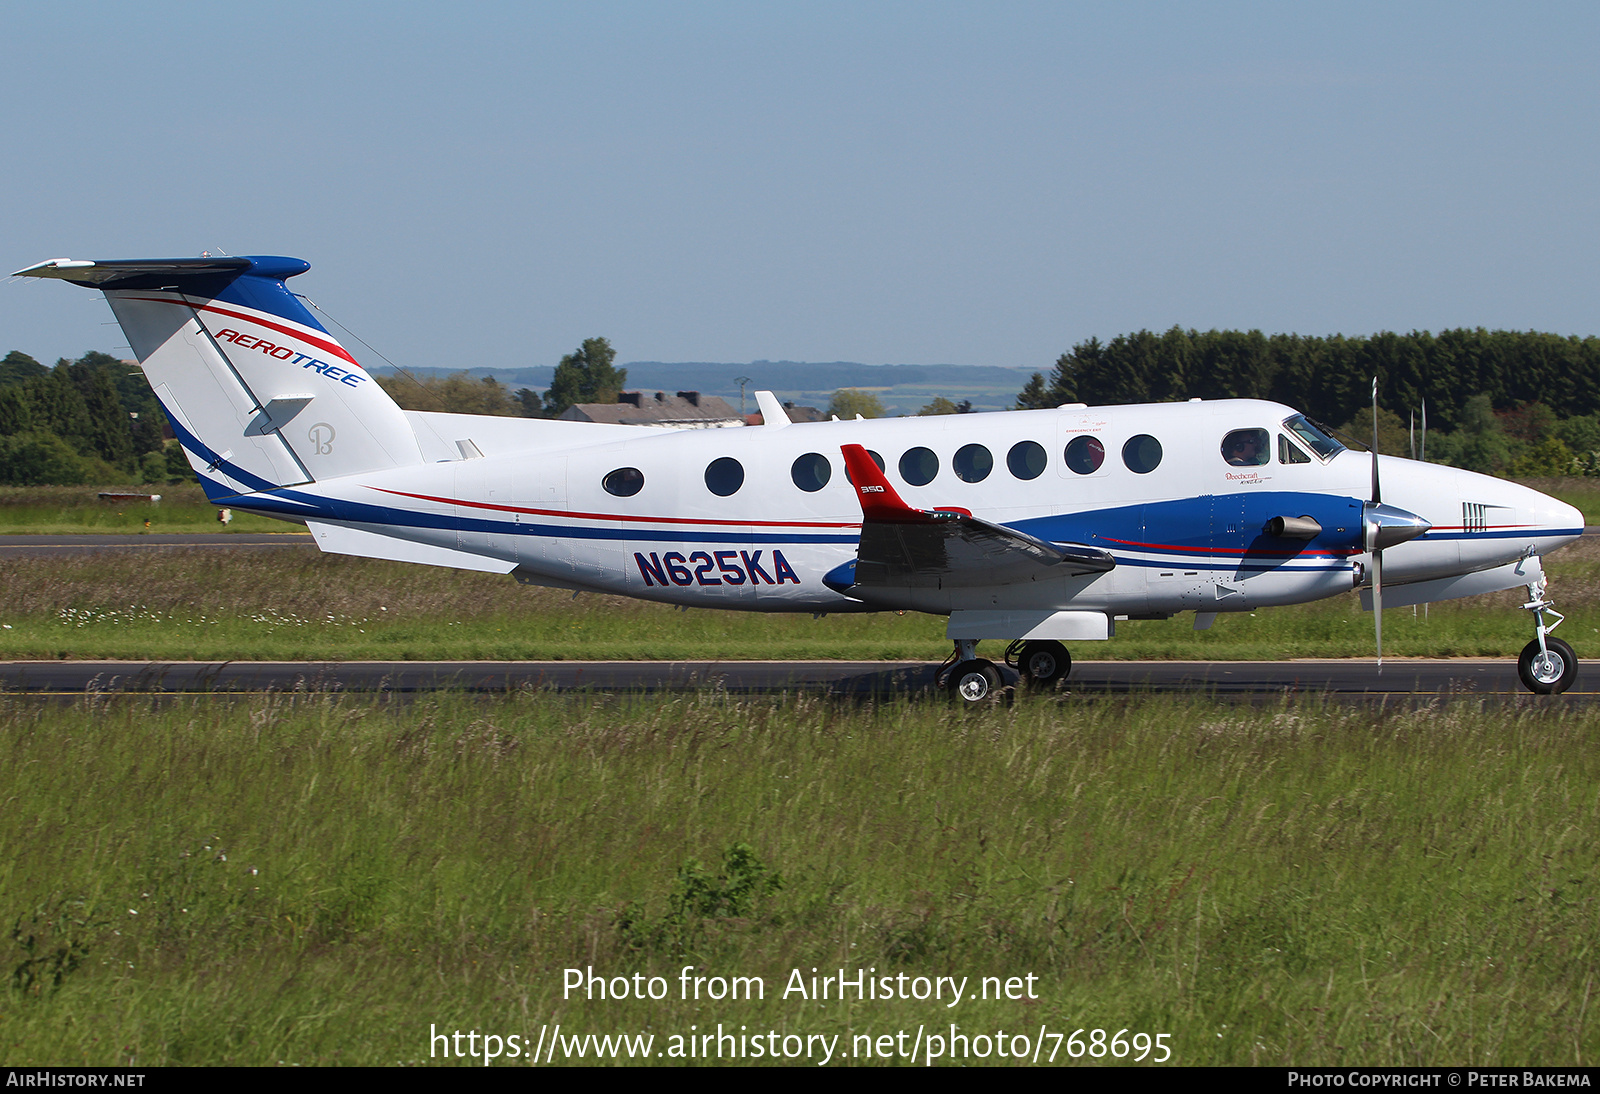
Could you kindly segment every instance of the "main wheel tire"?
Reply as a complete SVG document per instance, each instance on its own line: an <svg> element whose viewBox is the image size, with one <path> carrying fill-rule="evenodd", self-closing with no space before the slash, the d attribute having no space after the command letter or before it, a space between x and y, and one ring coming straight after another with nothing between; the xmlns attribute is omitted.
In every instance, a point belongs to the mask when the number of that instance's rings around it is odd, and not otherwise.
<svg viewBox="0 0 1600 1094"><path fill-rule="evenodd" d="M1024 676L1036 685L1048 686L1067 676L1071 667L1071 655L1059 641L1029 641L1023 645L1017 665Z"/></svg>
<svg viewBox="0 0 1600 1094"><path fill-rule="evenodd" d="M1525 687L1536 694L1558 694L1567 690L1575 680L1577 671L1577 659L1571 647L1563 641L1546 636L1547 657L1542 656L1538 640L1531 641L1522 651L1518 660L1518 673Z"/></svg>
<svg viewBox="0 0 1600 1094"><path fill-rule="evenodd" d="M948 684L952 698L967 704L979 704L996 698L1001 691L1003 679L998 669L993 663L983 659L974 659L957 664L951 671Z"/></svg>

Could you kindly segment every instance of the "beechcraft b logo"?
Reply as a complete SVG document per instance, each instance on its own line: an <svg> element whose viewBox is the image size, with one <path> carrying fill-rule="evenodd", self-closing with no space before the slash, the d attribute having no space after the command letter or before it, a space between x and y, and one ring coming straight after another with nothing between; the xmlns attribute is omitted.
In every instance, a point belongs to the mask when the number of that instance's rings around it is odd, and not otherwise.
<svg viewBox="0 0 1600 1094"><path fill-rule="evenodd" d="M314 444L314 451L316 455L327 455L332 453L332 443L336 433L330 423L320 422L313 425L308 432L308 439Z"/></svg>

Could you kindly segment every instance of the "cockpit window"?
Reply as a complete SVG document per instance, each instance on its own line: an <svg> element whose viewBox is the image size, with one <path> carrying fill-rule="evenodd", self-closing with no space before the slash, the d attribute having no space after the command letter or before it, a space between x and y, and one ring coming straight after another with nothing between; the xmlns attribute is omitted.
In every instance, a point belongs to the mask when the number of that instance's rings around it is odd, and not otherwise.
<svg viewBox="0 0 1600 1094"><path fill-rule="evenodd" d="M1226 434L1221 446L1221 454L1230 466L1257 466L1267 464L1271 458L1268 432L1263 429L1239 429Z"/></svg>
<svg viewBox="0 0 1600 1094"><path fill-rule="evenodd" d="M1278 463L1283 464L1307 464L1311 463L1311 458L1285 436L1279 433L1278 438Z"/></svg>
<svg viewBox="0 0 1600 1094"><path fill-rule="evenodd" d="M1285 420L1284 427L1306 444L1319 458L1326 460L1345 450L1345 446L1314 425L1302 415L1295 415Z"/></svg>

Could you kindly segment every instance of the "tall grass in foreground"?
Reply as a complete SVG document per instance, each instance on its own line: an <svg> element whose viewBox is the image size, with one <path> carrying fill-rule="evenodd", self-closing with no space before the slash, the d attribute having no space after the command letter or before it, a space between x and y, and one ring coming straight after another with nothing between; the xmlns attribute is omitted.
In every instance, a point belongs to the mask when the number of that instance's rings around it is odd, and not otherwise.
<svg viewBox="0 0 1600 1094"><path fill-rule="evenodd" d="M676 698L527 695L490 698L441 695L408 705L328 696L0 702L0 1053L8 1064L428 1062L430 1027L535 1036L545 1023L572 1033L654 1032L660 1042L691 1027L853 1035L931 1029L1170 1032L1174 1063L1591 1064L1600 1045L1596 993L1600 712L1542 700L1486 713L1468 702L1400 714L1305 705L1258 711L1156 699L1063 704L1047 698L970 714L930 701L851 705L805 697L744 701L712 693ZM781 997L792 969L937 976L1037 976L1037 1001L820 1002ZM589 966L606 975L662 975L673 989L663 1002L562 998L563 969ZM762 1001L678 1001L682 965L705 975L763 977Z"/></svg>
<svg viewBox="0 0 1600 1094"><path fill-rule="evenodd" d="M701 609L680 612L668 605L522 586L503 576L320 554L310 548L275 550L161 550L47 558L0 558L0 657L255 660L879 659L941 660L949 650L942 619L917 613L832 614L824 618ZM1120 622L1112 642L1073 644L1079 658L1279 659L1373 655L1372 618L1351 594L1311 604L1222 615L1210 631L1194 632L1190 612L1165 621ZM1384 632L1390 656L1514 656L1533 635L1520 590L1431 605L1426 613L1404 608L1387 611ZM1600 646L1600 537L1565 548L1547 561L1557 606L1570 617L1561 633L1584 657ZM1004 646L996 641L984 647L996 659Z"/></svg>

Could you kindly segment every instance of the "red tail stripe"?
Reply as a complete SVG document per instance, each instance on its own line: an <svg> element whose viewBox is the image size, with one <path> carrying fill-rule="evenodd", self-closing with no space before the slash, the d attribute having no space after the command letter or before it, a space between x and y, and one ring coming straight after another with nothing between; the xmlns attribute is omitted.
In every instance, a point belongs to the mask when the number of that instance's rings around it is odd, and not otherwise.
<svg viewBox="0 0 1600 1094"><path fill-rule="evenodd" d="M234 311L211 304L198 304L185 300L186 305L199 311L212 312L259 325L298 339L314 346L364 370L363 366L338 344L280 324L246 313ZM172 299L141 297L130 297L136 300L163 303L175 303Z"/></svg>

